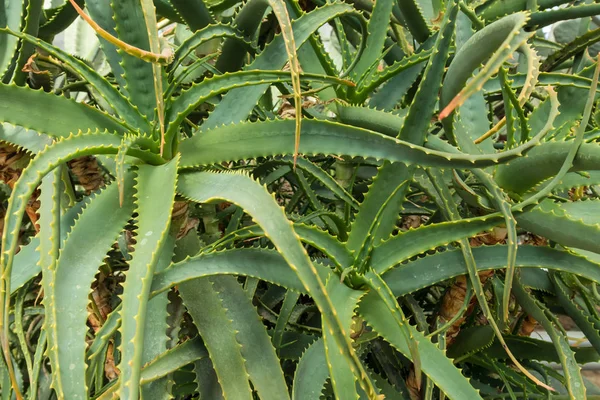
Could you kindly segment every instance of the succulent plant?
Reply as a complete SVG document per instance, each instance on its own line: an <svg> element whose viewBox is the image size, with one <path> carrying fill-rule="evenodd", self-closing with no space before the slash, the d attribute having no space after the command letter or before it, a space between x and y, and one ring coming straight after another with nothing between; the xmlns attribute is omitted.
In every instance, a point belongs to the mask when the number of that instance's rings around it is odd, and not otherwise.
<svg viewBox="0 0 600 400"><path fill-rule="evenodd" d="M594 20L600 4L559 0L411 0L366 2L254 0L245 1L117 0L20 1L0 1L0 147L2 243L0 266L0 342L3 352L0 383L3 397L22 399L186 399L397 399L596 398L600 389L583 378L579 365L600 360L600 205L600 155L597 101L599 63L590 50L600 39ZM570 317L592 347L573 346L558 314ZM547 333L549 342L531 337L536 325Z"/></svg>

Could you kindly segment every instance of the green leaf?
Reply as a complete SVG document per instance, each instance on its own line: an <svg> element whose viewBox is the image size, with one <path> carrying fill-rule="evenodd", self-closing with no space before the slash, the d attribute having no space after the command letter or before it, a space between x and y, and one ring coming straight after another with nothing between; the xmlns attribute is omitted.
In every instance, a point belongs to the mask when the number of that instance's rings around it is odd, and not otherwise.
<svg viewBox="0 0 600 400"><path fill-rule="evenodd" d="M276 349L279 356L282 346L282 341L284 332L289 320L292 313L300 296L300 294L294 291L288 290L285 295L284 301L283 301L275 327L273 330L272 339L273 345Z"/></svg>
<svg viewBox="0 0 600 400"><path fill-rule="evenodd" d="M181 176L178 191L186 197L197 202L205 202L217 199L223 199L234 203L241 207L249 213L265 231L266 235L273 243L314 299L317 306L321 312L323 320L332 327L334 338L339 350L346 358L355 374L359 374L361 385L365 388L368 395L375 395L375 391L368 377L349 340L349 335L343 327L335 311L331 300L327 295L324 283L315 266L311 261L293 229L291 222L287 218L283 210L277 203L273 196L256 182L241 174L223 173L198 172Z"/></svg>
<svg viewBox="0 0 600 400"><path fill-rule="evenodd" d="M19 252L15 257L15 263L20 267L12 270L11 277L11 294L15 294L17 290L40 273L41 269L39 264L40 254L37 249L40 243L40 238L38 234L26 245L20 248ZM63 243L69 231L88 200L81 201L63 213L60 220L60 243ZM93 193L90 197L94 196Z"/></svg>
<svg viewBox="0 0 600 400"><path fill-rule="evenodd" d="M192 32L200 30L210 24L214 23L214 20L210 12L206 6L203 0L170 0L174 8L189 27Z"/></svg>
<svg viewBox="0 0 600 400"><path fill-rule="evenodd" d="M171 212L175 195L177 175L178 157L164 165L155 167L147 165L142 165L138 167L135 189L137 190L135 197L137 217L137 242L134 246L134 252L123 288L123 297L121 315L122 320L120 330L122 338L121 351L120 375L121 383L119 393L122 398L137 398L139 390L139 381L143 350L142 345L146 315L146 309L153 275L160 253L169 231Z"/></svg>
<svg viewBox="0 0 600 400"><path fill-rule="evenodd" d="M179 286L179 292L183 299L188 296L186 306L189 311L191 306L191 316L196 322L204 341L208 346L208 350L212 358L204 358L194 363L194 371L198 394L203 398L224 399L219 378L231 383L233 389L227 393L247 393L248 375L239 352L239 345L235 337L235 333L232 329L230 320L226 318L226 311L212 286L211 279L198 279ZM192 254L197 254L200 250L202 243L197 233L193 230L178 241L174 257L174 261L180 261ZM223 345L227 346L223 359L218 347ZM208 310L204 309L199 303L198 299L208 303ZM215 367L220 368L218 376Z"/></svg>
<svg viewBox="0 0 600 400"><path fill-rule="evenodd" d="M150 120L154 120L154 112L156 105L153 73L151 64L139 58L128 54L118 49L121 59L120 63L123 69L124 89L129 95L129 101L145 116ZM115 29L119 39L135 47L145 50L150 51L149 31L146 26L142 5L139 0L111 0L110 3L113 10L113 19L115 23Z"/></svg>
<svg viewBox="0 0 600 400"><path fill-rule="evenodd" d="M559 50L548 56L542 65L541 70L546 71L550 71L554 69L563 62L573 57L583 51L587 51L587 48L600 40L600 29L595 29L576 37L562 48Z"/></svg>
<svg viewBox="0 0 600 400"><path fill-rule="evenodd" d="M503 16L520 11L528 10L528 4L527 0L511 0L509 1L500 1L502 2L495 1L487 2L478 6L476 10L480 17L485 20L492 21ZM538 5L539 9L543 10L569 2L565 0L539 0Z"/></svg>
<svg viewBox="0 0 600 400"><path fill-rule="evenodd" d="M443 246L458 240L471 237L479 233L490 229L500 224L502 220L501 216L489 217L484 216L475 218L433 224L399 233L374 248L371 257L371 265L376 272L382 274L394 266L414 256L425 252L438 246Z"/></svg>
<svg viewBox="0 0 600 400"><path fill-rule="evenodd" d="M574 353L569 346L567 337L558 324L558 320L545 306L526 291L517 278L514 283L513 290L516 299L523 309L537 321L541 324L550 337L561 362L565 379L570 397L575 399L586 398L586 390Z"/></svg>
<svg viewBox="0 0 600 400"><path fill-rule="evenodd" d="M24 5L23 19L21 31L32 36L38 36L39 22L41 18L43 9L44 1L42 0L28 0ZM29 43L25 42L22 42L17 54L15 68L12 81L21 87L27 83L28 73L22 69L28 63L29 59L35 52L35 47Z"/></svg>
<svg viewBox="0 0 600 400"><path fill-rule="evenodd" d="M2 290L0 296L10 292L10 277L14 260L14 256L18 243L18 238L23 216L29 199L38 184L45 175L61 164L77 156L96 154L116 153L121 140L118 135L103 133L73 135L62 139L38 154L23 171L20 178L14 186L12 195L9 200L2 239L2 250L0 261L2 269ZM153 158L158 157L152 153L143 153Z"/></svg>
<svg viewBox="0 0 600 400"><path fill-rule="evenodd" d="M316 164L304 158L299 158L296 163L296 167L311 175L323 184L328 189L332 191L337 196L351 206L358 209L358 203L347 190L338 183L339 182ZM289 157L287 159L291 161Z"/></svg>
<svg viewBox="0 0 600 400"><path fill-rule="evenodd" d="M7 28L16 31L20 29L22 19L23 5L24 1L3 0L0 6L0 28ZM18 38L5 35L0 35L0 78L4 77L9 69L18 46Z"/></svg>
<svg viewBox="0 0 600 400"><path fill-rule="evenodd" d="M473 388L469 382L453 364L451 360L445 356L444 352L413 327L407 324L420 356L423 371L445 395L451 399L482 399L477 390ZM397 324L383 300L375 292L371 291L359 303L359 314L363 316L368 324L387 341L405 356L411 359L411 353L403 334L401 326Z"/></svg>
<svg viewBox="0 0 600 400"><path fill-rule="evenodd" d="M85 5L90 17L102 28L110 34L116 37L115 24L116 26L110 1L102 0L86 0ZM123 76L124 71L120 63L121 57L118 52L118 48L94 32L99 39L102 50L119 86L120 91L126 96L128 95L125 89L126 82ZM74 9L70 3L70 8Z"/></svg>
<svg viewBox="0 0 600 400"><path fill-rule="evenodd" d="M186 341L163 353L143 367L140 378L140 384L146 384L152 382L165 376L192 362L208 357L208 353L202 341L198 338Z"/></svg>
<svg viewBox="0 0 600 400"><path fill-rule="evenodd" d="M170 0L154 0L153 2L156 9L156 13L160 16L168 19L174 22L179 23L183 23L183 21L173 7Z"/></svg>
<svg viewBox="0 0 600 400"><path fill-rule="evenodd" d="M96 336L89 347L86 354L90 364L96 363L100 361L104 362L102 357L100 357L108 344L109 340L117 331L121 323L120 313L121 307L120 303L108 316L100 329L96 332Z"/></svg>
<svg viewBox="0 0 600 400"><path fill-rule="evenodd" d="M267 84L231 90L221 101L202 126L202 130L218 127L227 123L245 120L267 88ZM341 15L356 13L350 5L342 3L330 3L303 15L296 20L292 22L295 44L299 47L322 25L332 19ZM284 41L282 36L277 36L255 59L252 63L247 66L246 70L281 70L287 61ZM245 101L238 101L241 97Z"/></svg>
<svg viewBox="0 0 600 400"><path fill-rule="evenodd" d="M567 190L567 191L573 188L579 188L579 187L596 185L600 184L600 171L589 171L585 176L576 172L569 173L555 186L553 191L556 192Z"/></svg>
<svg viewBox="0 0 600 400"><path fill-rule="evenodd" d="M390 289L380 275L376 273L371 269L365 273L364 278L372 293L376 294L382 301L382 305L386 307L389 314L400 329L409 350L415 373L417 386L421 386L421 369L422 367L421 356L418 349L418 345L414 338L408 321L402 309Z"/></svg>
<svg viewBox="0 0 600 400"><path fill-rule="evenodd" d="M452 135L452 117L446 118L469 97L480 89L487 80L498 71L506 59L532 35L527 32L520 32L527 19L527 15L523 13L516 13L507 16L489 25L475 33L461 48L457 53L449 67L444 83L440 100L440 120L444 119L444 126L447 134ZM473 72L489 57L483 68L466 84Z"/></svg>
<svg viewBox="0 0 600 400"><path fill-rule="evenodd" d="M384 274L383 278L396 296L401 296L431 285L467 273L462 254L458 249L451 249L402 264ZM520 246L516 261L516 268L544 268L571 273L600 283L600 270L597 264L585 258L574 253L547 247L533 246ZM472 251L479 271L494 269L501 269L506 267L506 246L474 247ZM427 270L427 274L422 273Z"/></svg>
<svg viewBox="0 0 600 400"><path fill-rule="evenodd" d="M318 337L308 334L301 333L293 330L289 330L283 333L282 346L280 349L280 360L288 360L299 361L303 354L311 344L318 340ZM292 318L296 316L292 314ZM324 368L327 368L326 364Z"/></svg>
<svg viewBox="0 0 600 400"><path fill-rule="evenodd" d="M41 134L35 131L26 129L19 126L14 126L3 122L0 126L0 141L11 144L28 153L37 153L41 151L46 147L52 144L52 138L44 134Z"/></svg>
<svg viewBox="0 0 600 400"><path fill-rule="evenodd" d="M147 316L144 329L144 334L142 363L145 364L160 356L167 350L167 345L170 338L167 332L169 313L167 309L169 305L168 293L163 293L154 297L148 301L147 310ZM142 398L164 399L169 399L168 383L166 378L151 382L141 387L141 394ZM169 235L166 240L161 250L158 263L155 268L155 272L164 270L171 262L173 255L176 239L173 235Z"/></svg>
<svg viewBox="0 0 600 400"><path fill-rule="evenodd" d="M294 377L292 400L319 400L321 396L323 387L329 375L329 371L327 365L327 361L323 339L319 339L309 346L301 358L296 369Z"/></svg>
<svg viewBox="0 0 600 400"><path fill-rule="evenodd" d="M207 26L195 32L183 42L181 44L177 49L174 54L173 62L169 67L172 72L191 52L204 43L215 38L226 37L232 40L237 40L238 44L240 42L245 43L248 47L248 43L240 31L228 25L216 24L218 25L213 25Z"/></svg>
<svg viewBox="0 0 600 400"><path fill-rule="evenodd" d="M258 28L263 21L263 17L269 5L267 1L261 0L251 0L242 3L237 13L233 22L236 28L245 36L250 39L256 38ZM226 39L223 45L221 54L216 63L217 70L224 72L232 72L241 69L245 62L248 50L246 46L235 39Z"/></svg>
<svg viewBox="0 0 600 400"><path fill-rule="evenodd" d="M395 226L400 208L414 172L414 168L407 168L400 163L389 163L398 160L385 156L386 161L380 169L369 190L353 223L349 237L348 246L352 251L356 251L362 247L370 233L370 226L376 214L381 213L381 222L372 234L374 244L389 237ZM424 75L406 116L397 135L401 139L416 145L422 145L425 140L427 131L438 99L438 95L454 31L458 6L456 1L449 1L441 28L434 45L431 57L425 69ZM405 185L405 189L399 190L390 200L390 196L400 185ZM388 206L381 210L386 201Z"/></svg>
<svg viewBox="0 0 600 400"><path fill-rule="evenodd" d="M567 86L589 90L591 83L591 79L578 75L572 75L555 72L543 72L539 74L537 86L559 86L557 87ZM526 74L507 75L507 79L512 82L511 87L514 89L519 89L525 84L526 78ZM486 82L483 88L483 92L487 94L499 92L501 89L499 80L494 79Z"/></svg>
<svg viewBox="0 0 600 400"><path fill-rule="evenodd" d="M365 49L352 71L351 75L363 80L371 69L374 64L378 62L382 52L390 23L390 19L394 2L393 0L382 0L375 3L367 26L366 40ZM405 3L412 3L412 1L408 1Z"/></svg>
<svg viewBox="0 0 600 400"><path fill-rule="evenodd" d="M356 377L341 353L337 352L333 336L331 332L333 328L325 323L323 325L323 341L332 384L336 397L340 399L358 400L359 396L356 385ZM360 290L354 290L341 281L338 276L332 274L326 284L326 289L332 301L336 306L336 311L342 324L346 332L350 333L353 320L358 303L365 292Z"/></svg>
<svg viewBox="0 0 600 400"><path fill-rule="evenodd" d="M439 151L416 145L368 130L332 122L311 119L304 121L300 146L300 153L307 155L328 154L344 155L387 160L396 162L394 169L399 165L413 165L458 168L479 168L498 164L519 157L537 144L549 129L544 129L531 141L507 151L493 154L473 155L459 153L451 146L454 152ZM184 169L230 161L292 153L294 148L294 120L270 120L269 121L228 125L202 132L182 142L179 149L181 154L181 165Z"/></svg>
<svg viewBox="0 0 600 400"><path fill-rule="evenodd" d="M60 49L41 40L26 34L12 31L7 29L0 29L0 34L10 34L27 41L39 47L73 68L84 79L98 91L112 108L122 119L127 125L143 132L150 132L149 122L131 105L131 103L123 96L103 77L82 61L79 60Z"/></svg>
<svg viewBox="0 0 600 400"><path fill-rule="evenodd" d="M559 21L593 16L600 13L600 4L583 4L585 5L574 6L532 13L528 22L528 26L532 27L541 28L552 24Z"/></svg>
<svg viewBox="0 0 600 400"><path fill-rule="evenodd" d="M257 278L269 282L300 292L306 292L304 288L293 271L289 268L280 254L274 251L265 249L236 249L217 252L213 252L192 257L171 265L166 269L155 274L152 284L151 296L154 296L176 285L201 277L230 274ZM326 269L322 274L324 279L327 275L328 271Z"/></svg>
<svg viewBox="0 0 600 400"><path fill-rule="evenodd" d="M384 84L378 89L376 93L372 94L368 104L371 107L388 111L392 111L407 93L418 77L421 73L424 67L423 63L426 58L420 62L405 69L403 65L398 65L398 74L394 76L390 79L386 79ZM369 90L372 83L365 88L364 92L371 94L373 90ZM377 76L373 82L379 80L387 77L383 76ZM395 73L396 69L389 72ZM398 131L396 129L395 135ZM395 68L393 66L389 68Z"/></svg>
<svg viewBox="0 0 600 400"><path fill-rule="evenodd" d="M196 279L196 280L184 283L179 286L180 294L204 342L221 386L225 399L253 399L248 379L249 377L233 325L233 321L229 319L217 292L213 287L211 280L207 279Z"/></svg>
<svg viewBox="0 0 600 400"><path fill-rule="evenodd" d="M86 366L84 357L87 345L85 339L88 328L86 322L88 315L87 307L90 288L95 276L107 253L133 212L132 190L133 176L129 173L128 180L126 202L119 208L117 185L110 185L87 204L70 231L61 249L54 274L54 289L56 294L53 304L46 306L46 312L55 314L56 330L48 332L50 341L57 344L58 367L63 371L70 371L65 375L56 378L62 380L60 384L67 398L80 399L88 399L85 377Z"/></svg>
<svg viewBox="0 0 600 400"><path fill-rule="evenodd" d="M288 64L291 77L292 89L292 93L294 101L295 117L295 144L293 156L295 165L298 155L298 151L300 139L302 118L302 98L299 75L300 73L300 66L298 58L297 47L295 41L295 35L291 24L290 15L284 0L267 0L278 23L282 37L284 42L284 46L288 60Z"/></svg>
<svg viewBox="0 0 600 400"><path fill-rule="evenodd" d="M544 340L536 339L530 337L506 335L505 339L509 347L518 354L528 354L529 358L541 361L546 361L559 363L560 359L556 352L552 343ZM571 347L575 353L576 359L580 364L585 364L591 362L597 362L599 356L593 347ZM491 346L482 352L489 357L502 360L507 358L506 353L498 341L495 341Z"/></svg>
<svg viewBox="0 0 600 400"><path fill-rule="evenodd" d="M38 35L44 38L53 36L63 31L73 23L78 16L78 14L72 5L66 0L64 4L52 10L53 11L51 17L46 20L39 28ZM82 8L84 4L84 0L75 0L77 4Z"/></svg>
<svg viewBox="0 0 600 400"><path fill-rule="evenodd" d="M398 5L408 28L417 41L422 42L426 40L430 34L429 27L425 18L419 1L415 0L408 0L404 1L398 1Z"/></svg>
<svg viewBox="0 0 600 400"><path fill-rule="evenodd" d="M546 200L536 207L526 212L516 216L518 224L529 231L548 238L564 245L600 253L600 244L596 239L600 233L600 222L594 212L598 207L598 201L591 201L567 203L555 203L550 200Z"/></svg>
<svg viewBox="0 0 600 400"><path fill-rule="evenodd" d="M493 342L495 338L495 335L492 327L488 325L482 326L474 326L461 329L460 332L453 342L451 347L449 349L447 355L452 358L464 357L464 356L477 353L483 349L489 347Z"/></svg>
<svg viewBox="0 0 600 400"><path fill-rule="evenodd" d="M262 85L269 83L285 82L290 80L289 73L278 71L262 71L243 71L232 73L228 73L208 78L184 91L169 104L166 117L169 124L167 136L174 135L178 130L180 125L191 112L199 105L203 103L208 99L214 96L236 88L255 85ZM337 84L344 83L349 84L351 83L337 78L311 74L302 74L301 78L313 81Z"/></svg>
<svg viewBox="0 0 600 400"><path fill-rule="evenodd" d="M246 369L254 389L262 399L284 400L289 397L287 388L279 360L267 332L250 300L234 277L216 277L211 279L213 288L218 295L235 332L241 355L245 362Z"/></svg>
<svg viewBox="0 0 600 400"><path fill-rule="evenodd" d="M42 330L38 339L38 343L35 352L33 362L33 374L32 381L30 384L30 392L32 393L31 400L36 400L37 398L38 389L41 385L40 373L45 350L47 342L46 337L46 332Z"/></svg>
<svg viewBox="0 0 600 400"><path fill-rule="evenodd" d="M558 303L563 309L569 317L573 319L577 326L596 350L597 352L600 348L600 335L595 323L593 316L579 307L572 299L572 292L566 285L564 281L558 273L551 273L551 279L554 287L554 291Z"/></svg>
<svg viewBox="0 0 600 400"><path fill-rule="evenodd" d="M210 359L208 358L204 358L194 363L194 368L195 380L198 393L201 398L220 400L224 399L222 390Z"/></svg>
<svg viewBox="0 0 600 400"><path fill-rule="evenodd" d="M53 172L44 179L41 186L41 193L40 197L41 205L39 222L40 226L40 244L39 249L40 259L39 263L42 271L42 286L45 292L43 303L47 310L44 319L44 330L47 334L48 347L47 354L53 371L52 378L52 386L59 397L64 397L65 393L63 389L63 379L66 372L61 366L59 359L59 349L57 339L57 310L54 304L58 296L54 288L56 263L59 256L59 250L60 196L61 189L60 168L56 168ZM6 307L10 302L10 297L2 293L2 308ZM7 292L10 287L10 282L2 284ZM7 312L4 310L3 318L8 318Z"/></svg>
<svg viewBox="0 0 600 400"><path fill-rule="evenodd" d="M347 106L339 105L337 108L338 119L344 124L355 126L371 130L393 137L397 136L404 121L404 117L393 113L365 107L357 106Z"/></svg>
<svg viewBox="0 0 600 400"><path fill-rule="evenodd" d="M143 366L140 376L140 384L145 385L154 382L183 367L191 363L208 358L208 353L200 338L196 338L188 340L165 352ZM98 399L110 399L116 392L119 386L118 384L114 384L101 395Z"/></svg>
<svg viewBox="0 0 600 400"><path fill-rule="evenodd" d="M550 141L541 144L530 151L527 157L513 160L498 168L494 178L502 188L513 193L522 194L547 179L555 176L560 169L572 144L570 141ZM583 143L580 147L569 171L593 171L600 170L600 143Z"/></svg>
<svg viewBox="0 0 600 400"><path fill-rule="evenodd" d="M431 122L431 118L438 102L438 93L440 89L444 90L448 84L448 79L444 80L444 85L442 85L442 78L446 68L446 64L449 54L449 50L456 26L456 22L458 11L458 6L455 0L448 1L448 3L443 22L440 28L440 32L433 47L432 54L426 67L421 82L398 134L399 138L418 145L422 144L425 140L427 129Z"/></svg>
<svg viewBox="0 0 600 400"><path fill-rule="evenodd" d="M157 20L156 11L152 0L141 0L142 11L148 38L150 52L163 58L162 62L155 62L151 60L146 60L151 62L152 79L154 90L154 98L152 102L152 110L156 109L158 128L157 130L160 135L160 154L163 155L165 140L165 104L163 84L165 80L164 65L171 62L173 53L168 42L161 46L157 24ZM173 155L169 154L170 158Z"/></svg>
<svg viewBox="0 0 600 400"><path fill-rule="evenodd" d="M35 90L24 87L0 84L0 97L7 100L0 103L0 121L30 129L39 133L57 137L65 137L83 131L106 130L120 132L124 132L128 129L120 122L102 111L81 103L77 103L65 97L46 93L41 90ZM47 117L52 114L52 118Z"/></svg>
<svg viewBox="0 0 600 400"><path fill-rule="evenodd" d="M595 199L560 203L556 203L555 205L567 214L569 218L580 221L587 225L600 225L600 200Z"/></svg>

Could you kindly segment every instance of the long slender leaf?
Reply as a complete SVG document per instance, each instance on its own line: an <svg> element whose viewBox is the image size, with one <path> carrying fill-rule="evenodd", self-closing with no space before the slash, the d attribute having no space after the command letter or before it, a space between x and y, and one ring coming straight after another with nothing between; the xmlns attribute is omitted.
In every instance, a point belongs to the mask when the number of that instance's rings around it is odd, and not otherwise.
<svg viewBox="0 0 600 400"><path fill-rule="evenodd" d="M120 395L124 398L137 398L139 391L139 381L143 351L142 345L146 315L146 309L154 270L158 261L160 252L169 232L170 218L176 188L178 158L164 165L155 167L146 165L138 167L135 189L137 219L137 240L124 287L123 302L121 313L122 322L120 331L122 336L121 352L122 356L120 365L121 375Z"/></svg>
<svg viewBox="0 0 600 400"><path fill-rule="evenodd" d="M61 249L54 274L54 288L56 295L53 304L46 305L46 311L55 315L56 328L49 336L50 341L57 344L58 368L70 372L56 379L62 379L61 385L66 397L76 399L87 399L85 376L86 367L84 358L86 345L85 340L88 298L91 284L107 252L133 213L132 188L133 176L129 175L127 182L127 201L119 208L117 186L111 185L91 201L85 208L70 231Z"/></svg>
<svg viewBox="0 0 600 400"><path fill-rule="evenodd" d="M236 174L223 174L204 172L183 175L180 180L179 191L188 198L201 202L221 197L236 203L252 215L263 228L266 234L272 241L306 288L310 291L327 324L333 328L333 335L338 348L351 364L352 371L359 376L359 381L369 395L374 395L375 391L348 339L348 335L345 331L334 310L331 299L327 296L324 283L297 237L291 224L272 196L261 186L244 175Z"/></svg>

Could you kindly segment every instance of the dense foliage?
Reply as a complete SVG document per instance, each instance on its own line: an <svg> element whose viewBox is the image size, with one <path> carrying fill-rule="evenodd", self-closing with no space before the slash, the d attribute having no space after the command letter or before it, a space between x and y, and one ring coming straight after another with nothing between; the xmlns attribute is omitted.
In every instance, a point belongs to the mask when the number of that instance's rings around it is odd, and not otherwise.
<svg viewBox="0 0 600 400"><path fill-rule="evenodd" d="M600 390L581 376L580 365L600 361L600 115L595 106L598 91L597 44L600 39L600 4L590 1L546 0L387 0L368 1L274 0L1 0L0 7L0 146L2 240L0 291L1 390L3 399L274 399L477 399L594 398ZM568 315L592 346L574 347L559 316ZM536 325L547 334L548 342L530 336Z"/></svg>

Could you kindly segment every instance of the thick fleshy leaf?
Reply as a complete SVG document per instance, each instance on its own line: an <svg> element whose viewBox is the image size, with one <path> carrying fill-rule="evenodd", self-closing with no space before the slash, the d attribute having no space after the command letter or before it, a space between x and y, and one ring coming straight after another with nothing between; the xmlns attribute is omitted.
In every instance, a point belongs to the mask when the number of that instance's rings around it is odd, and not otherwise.
<svg viewBox="0 0 600 400"><path fill-rule="evenodd" d="M139 382L143 351L143 343L147 304L155 268L159 260L159 255L168 235L176 186L178 158L161 166L155 166L143 165L138 167L135 189L135 211L138 215L136 223L137 242L134 247L134 252L123 288L123 297L121 313L122 320L120 329L122 338L120 371L120 393L122 398L137 398L139 391Z"/></svg>
<svg viewBox="0 0 600 400"><path fill-rule="evenodd" d="M49 334L57 336L51 339L57 344L58 369L71 371L62 377L61 385L66 397L76 399L87 399L85 353L86 346L85 336L87 329L86 322L88 315L87 307L90 287L98 270L111 246L133 213L132 189L133 175L129 174L126 187L126 202L119 208L117 185L111 185L95 197L84 209L77 219L75 224L69 233L61 249L54 274L54 289L57 294L52 305L46 305L47 312L55 313L56 329Z"/></svg>
<svg viewBox="0 0 600 400"><path fill-rule="evenodd" d="M368 377L349 340L349 333L345 330L334 309L332 302L325 289L325 285L315 266L311 261L293 229L291 222L287 219L283 210L272 196L262 186L245 175L228 173L197 172L181 176L178 191L186 197L198 202L204 202L221 198L232 202L238 205L251 215L265 231L266 236L271 240L305 287L311 294L320 310L325 321L332 329L332 334L339 350L344 356L355 374L359 374L359 381L368 394L374 396L376 391Z"/></svg>

